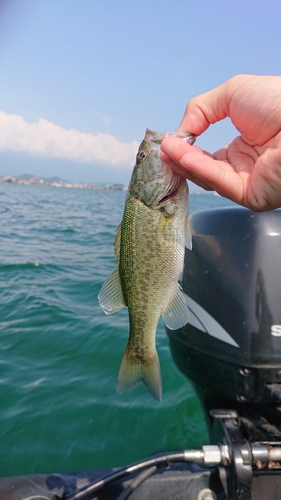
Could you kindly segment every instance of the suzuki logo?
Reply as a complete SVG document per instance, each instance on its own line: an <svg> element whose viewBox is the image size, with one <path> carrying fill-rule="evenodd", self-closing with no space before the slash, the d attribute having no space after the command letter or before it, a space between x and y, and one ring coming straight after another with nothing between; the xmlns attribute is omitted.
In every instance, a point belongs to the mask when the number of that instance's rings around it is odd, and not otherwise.
<svg viewBox="0 0 281 500"><path fill-rule="evenodd" d="M274 336L281 337L281 325L275 324L277 325L272 325L271 328L271 334Z"/></svg>

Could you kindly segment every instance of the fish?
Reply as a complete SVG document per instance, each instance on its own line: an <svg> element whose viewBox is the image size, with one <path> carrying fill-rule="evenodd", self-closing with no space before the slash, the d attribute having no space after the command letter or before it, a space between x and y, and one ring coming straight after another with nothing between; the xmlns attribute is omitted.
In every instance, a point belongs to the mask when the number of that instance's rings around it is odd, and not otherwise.
<svg viewBox="0 0 281 500"><path fill-rule="evenodd" d="M122 221L117 229L114 245L116 268L104 283L98 296L100 306L106 314L113 314L127 305L128 309L130 329L128 342L124 352L117 380L117 393L122 393L133 388L138 382L143 382L151 395L158 400L162 399L162 381L158 356L156 349L156 330L161 315L168 329L178 329L188 322L188 307L178 281L183 269L185 246L190 249L192 245L188 219L188 186L186 180L175 173L168 164L160 159L160 146L163 139L169 135L180 137L191 144L196 140L194 135L182 133L157 132L147 129L136 156L136 161L128 188Z"/></svg>

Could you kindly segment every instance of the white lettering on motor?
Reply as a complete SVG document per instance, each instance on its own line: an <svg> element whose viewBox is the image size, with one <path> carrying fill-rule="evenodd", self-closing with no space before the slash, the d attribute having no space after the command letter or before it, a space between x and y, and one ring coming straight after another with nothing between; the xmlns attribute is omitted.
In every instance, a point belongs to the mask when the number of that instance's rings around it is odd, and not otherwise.
<svg viewBox="0 0 281 500"><path fill-rule="evenodd" d="M272 325L271 328L271 334L274 336L280 336L281 338L281 325L277 325L279 324L275 325Z"/></svg>

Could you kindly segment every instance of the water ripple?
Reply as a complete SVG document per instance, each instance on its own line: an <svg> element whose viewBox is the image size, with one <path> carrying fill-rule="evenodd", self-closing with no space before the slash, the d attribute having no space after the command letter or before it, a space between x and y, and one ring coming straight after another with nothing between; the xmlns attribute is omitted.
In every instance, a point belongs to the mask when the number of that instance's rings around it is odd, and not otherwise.
<svg viewBox="0 0 281 500"><path fill-rule="evenodd" d="M121 396L115 394L116 378L128 335L128 317L125 309L112 316L105 316L98 305L97 294L103 282L115 266L113 243L116 229L122 217L125 193L119 192L58 189L35 186L0 185L1 206L0 263L0 381L1 393L0 416L0 448L2 457L1 472L2 476L108 467L120 465L136 460L158 450L200 446L208 439L202 411L191 385L178 371L172 361L163 324L159 325L157 342L163 377L164 393L162 402L155 402L141 385L132 392ZM222 203L219 197L191 197L192 210L216 203Z"/></svg>

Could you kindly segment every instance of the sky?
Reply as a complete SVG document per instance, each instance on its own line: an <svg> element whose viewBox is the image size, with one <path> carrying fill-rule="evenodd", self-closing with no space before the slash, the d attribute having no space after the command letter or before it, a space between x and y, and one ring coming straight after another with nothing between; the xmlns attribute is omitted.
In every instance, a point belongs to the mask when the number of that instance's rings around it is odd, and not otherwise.
<svg viewBox="0 0 281 500"><path fill-rule="evenodd" d="M280 75L281 19L281 0L153 0L0 0L0 174L18 176L25 173L46 177L58 176L66 180L93 183L115 182L127 184L130 178L138 146L147 128L161 132L175 130L179 124L189 99L222 83L232 76L239 73ZM206 150L213 152L231 141L237 134L229 119L210 127L195 143Z"/></svg>

